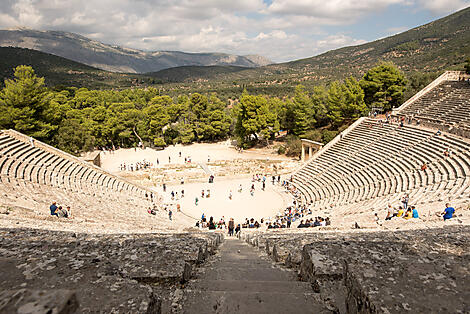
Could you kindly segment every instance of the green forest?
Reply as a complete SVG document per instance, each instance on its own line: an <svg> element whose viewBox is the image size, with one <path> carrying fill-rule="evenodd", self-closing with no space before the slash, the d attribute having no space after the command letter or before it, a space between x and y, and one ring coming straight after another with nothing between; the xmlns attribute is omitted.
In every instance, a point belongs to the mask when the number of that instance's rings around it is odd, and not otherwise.
<svg viewBox="0 0 470 314"><path fill-rule="evenodd" d="M206 94L194 93L175 96L162 95L157 89L150 87L144 89L134 88L119 90L93 90L73 87L47 88L42 77L38 77L30 66L19 66L15 68L13 78L7 79L0 93L0 129L13 129L74 154L100 147L116 148L121 147L136 147L140 141L147 146L162 147L178 143L211 142L232 138L243 148L270 143L280 131L287 131L286 144L279 147L279 153L298 154L299 138L306 138L326 143L358 118L367 114L373 107L388 110L401 104L404 100L408 89L420 89L433 78L420 76L408 78L391 63L381 63L370 69L359 81L352 77L325 85L319 85L309 89L301 85L296 86L293 97L283 99L263 94L253 95L244 90L235 101L219 98L216 93Z"/></svg>

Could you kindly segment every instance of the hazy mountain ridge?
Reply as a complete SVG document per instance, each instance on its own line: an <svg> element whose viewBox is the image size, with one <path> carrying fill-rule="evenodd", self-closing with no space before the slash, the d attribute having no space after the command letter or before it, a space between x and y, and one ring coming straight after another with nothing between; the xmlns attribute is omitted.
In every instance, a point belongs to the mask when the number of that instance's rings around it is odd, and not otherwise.
<svg viewBox="0 0 470 314"><path fill-rule="evenodd" d="M0 47L0 86L2 86L5 79L14 77L13 76L15 66L26 65L32 66L38 75L45 78L46 84L51 87L60 85L65 86L96 88L119 88L149 86L161 82L154 78L139 74L130 74L109 72L64 58L35 50L25 48L5 47Z"/></svg>
<svg viewBox="0 0 470 314"><path fill-rule="evenodd" d="M200 66L225 65L248 67L264 66L273 62L261 56L252 55L242 56L220 53L188 53L177 51L158 51L148 52L130 48L109 45L72 33L57 31L41 31L26 29L17 29L15 30L0 30L0 46L28 48L59 56L94 67L109 71L116 72L136 73L153 72L173 67L193 65Z"/></svg>

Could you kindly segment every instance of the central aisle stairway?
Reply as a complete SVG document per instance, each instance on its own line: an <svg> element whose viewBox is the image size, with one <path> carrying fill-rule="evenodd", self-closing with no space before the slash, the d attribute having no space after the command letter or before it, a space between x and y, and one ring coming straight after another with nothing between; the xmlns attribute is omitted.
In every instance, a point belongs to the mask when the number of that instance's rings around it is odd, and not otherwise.
<svg viewBox="0 0 470 314"><path fill-rule="evenodd" d="M196 280L192 281L185 290L185 299L183 309L183 313L315 313L330 313L321 302L316 300L310 283L297 281L295 273L275 267L272 262L264 258L251 246L235 238L226 238L215 261L204 269Z"/></svg>

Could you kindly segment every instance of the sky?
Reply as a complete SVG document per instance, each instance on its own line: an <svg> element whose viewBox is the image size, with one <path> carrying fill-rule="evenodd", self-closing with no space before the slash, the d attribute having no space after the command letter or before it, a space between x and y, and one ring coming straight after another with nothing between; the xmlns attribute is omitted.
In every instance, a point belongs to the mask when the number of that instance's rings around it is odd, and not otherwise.
<svg viewBox="0 0 470 314"><path fill-rule="evenodd" d="M310 57L335 48L359 44L389 36L432 21L469 6L470 0L92 0L0 0L0 29L24 27L40 30L56 30L72 32L104 43L149 51L162 50L173 50L189 52L221 52L240 55L255 54L262 55L275 62L281 62Z"/></svg>

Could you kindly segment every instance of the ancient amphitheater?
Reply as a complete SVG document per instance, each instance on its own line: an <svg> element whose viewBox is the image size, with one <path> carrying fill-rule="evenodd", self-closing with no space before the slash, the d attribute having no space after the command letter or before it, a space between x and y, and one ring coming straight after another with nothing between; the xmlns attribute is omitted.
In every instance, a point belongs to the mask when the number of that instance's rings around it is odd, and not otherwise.
<svg viewBox="0 0 470 314"><path fill-rule="evenodd" d="M45 144L11 130L0 132L0 270L0 313L375 313L470 313L470 212L470 88L469 77L459 72L447 72L394 111L388 119L361 118L315 154L292 174L289 185L295 187L297 200L312 209L311 217L329 215L332 226L300 229L243 229L239 238L227 237L223 231L202 231L193 227L194 220L180 213L171 222L162 204L162 197L154 190L121 178ZM396 203L406 194L419 210L421 219L384 221L387 203ZM61 204L74 204L73 219L59 219L47 213L52 200L59 200ZM444 222L440 216L446 202L457 208L456 217ZM156 208L156 215L147 214L148 207Z"/></svg>

